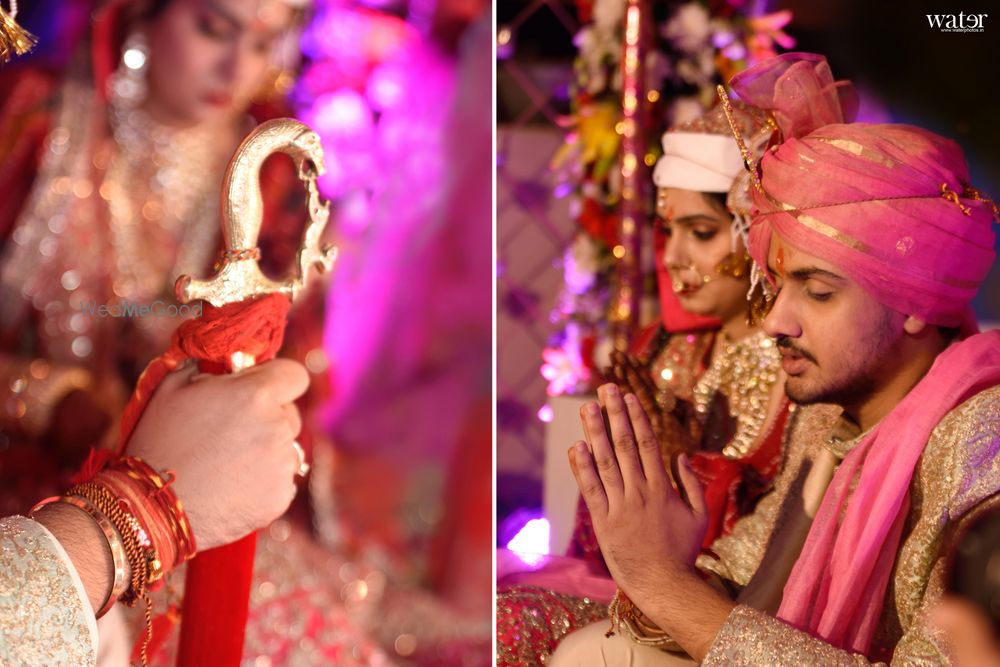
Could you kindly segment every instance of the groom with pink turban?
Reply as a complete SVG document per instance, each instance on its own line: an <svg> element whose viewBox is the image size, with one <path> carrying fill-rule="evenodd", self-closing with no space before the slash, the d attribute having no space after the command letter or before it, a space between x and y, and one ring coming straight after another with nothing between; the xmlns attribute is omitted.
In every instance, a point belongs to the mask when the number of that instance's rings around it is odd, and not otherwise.
<svg viewBox="0 0 1000 667"><path fill-rule="evenodd" d="M746 103L769 112L777 130L759 166L746 154L755 204L749 250L757 264L757 286L768 309L762 325L782 351L786 393L799 407L790 426L786 457L771 494L708 554L697 555L704 524L704 503L699 485L682 456L676 468L677 490L662 464L647 420L634 397L606 390L604 404L589 404L580 412L587 441L574 444L569 456L609 568L630 603L612 610L613 627L593 625L567 637L549 664L670 665L697 661L709 665L779 665L950 664L948 646L927 624L926 614L942 593L948 548L963 525L1000 501L1000 332L979 333L969 304L992 264L997 206L971 185L961 149L953 142L914 126L851 123L857 105L850 83L834 81L824 57L786 53L735 76L730 87Z"/></svg>

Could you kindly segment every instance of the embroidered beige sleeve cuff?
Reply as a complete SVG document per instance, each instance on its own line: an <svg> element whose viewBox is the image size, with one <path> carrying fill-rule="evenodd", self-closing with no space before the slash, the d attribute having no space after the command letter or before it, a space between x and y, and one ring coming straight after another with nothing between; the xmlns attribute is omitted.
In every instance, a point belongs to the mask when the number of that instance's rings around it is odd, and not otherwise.
<svg viewBox="0 0 1000 667"><path fill-rule="evenodd" d="M823 665L827 667L855 667L872 665L862 656L838 649L790 626L769 615L741 604L735 608L714 641L703 663L703 667L798 667L802 665Z"/></svg>
<svg viewBox="0 0 1000 667"><path fill-rule="evenodd" d="M16 516L0 519L0 663L7 665L94 665L96 661L97 631L95 617L82 583L64 549L44 526L28 518Z"/></svg>

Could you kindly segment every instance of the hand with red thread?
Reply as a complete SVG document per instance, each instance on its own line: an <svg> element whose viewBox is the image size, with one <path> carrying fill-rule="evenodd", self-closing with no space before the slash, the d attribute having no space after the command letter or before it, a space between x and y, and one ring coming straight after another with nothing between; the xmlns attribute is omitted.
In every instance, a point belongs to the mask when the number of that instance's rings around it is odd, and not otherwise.
<svg viewBox="0 0 1000 667"><path fill-rule="evenodd" d="M157 470L171 470L175 475L174 490L188 516L199 551L227 544L265 526L283 514L296 494L295 473L299 465L299 456L292 444L301 429L301 418L294 401L308 389L309 375L301 363L277 358L236 374L197 374L193 363L169 374L157 388L138 423L125 453L142 458Z"/></svg>

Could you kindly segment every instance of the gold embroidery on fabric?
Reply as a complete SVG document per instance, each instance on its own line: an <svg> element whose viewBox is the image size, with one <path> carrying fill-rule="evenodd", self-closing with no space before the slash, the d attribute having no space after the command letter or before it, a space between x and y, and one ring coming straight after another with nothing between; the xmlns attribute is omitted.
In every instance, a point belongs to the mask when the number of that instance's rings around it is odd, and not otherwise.
<svg viewBox="0 0 1000 667"><path fill-rule="evenodd" d="M68 566L49 533L39 524L27 518L16 516L0 519L0 620L3 630L0 640L0 661L4 664L33 665L93 665L97 659L91 639L86 616L93 613L80 596Z"/></svg>
<svg viewBox="0 0 1000 667"><path fill-rule="evenodd" d="M782 211L761 212L757 217L761 217L780 212L785 212L810 229L851 248L869 254L874 254L870 247L862 242L803 212L805 210L868 202L889 201L896 199L928 198L923 196L915 197L890 197L818 206L813 206L798 208L778 200L762 189L761 191L770 202ZM980 286L978 282L938 276L933 276L934 280L957 288L976 288ZM903 249L908 252L912 246L908 246L904 244ZM895 248L900 249L899 242Z"/></svg>
<svg viewBox="0 0 1000 667"><path fill-rule="evenodd" d="M856 142L844 139L834 139L823 137L816 137L816 140L847 152L875 163L880 164L889 168L893 168L897 165L893 160Z"/></svg>
<svg viewBox="0 0 1000 667"><path fill-rule="evenodd" d="M940 598L949 536L975 515L1000 501L1000 387L992 387L973 397L947 415L932 432L911 482L910 513L872 646L893 649L892 665L951 665L942 638L925 624L925 612ZM789 665L816 664L838 666L875 664L856 654L839 650L764 613L742 605L735 608L713 644L703 665ZM722 555L732 550L726 542L740 536L742 523L754 520L759 511L738 523L731 536L717 541L712 550ZM796 467L816 453L817 442L813 437L810 450L795 452L785 466ZM776 496L788 497L786 469L776 482ZM726 570L718 560L709 568L701 557L698 566L715 571ZM775 502L770 495L758 507ZM763 541L782 529L778 524ZM757 545L751 551L755 556L765 545ZM810 407L797 412L810 413Z"/></svg>
<svg viewBox="0 0 1000 667"><path fill-rule="evenodd" d="M728 417L736 419L736 428L732 438L721 451L727 458L740 458L749 454L758 440L767 415L767 410L773 386L777 379L781 363L781 357L772 339L762 330L742 340L727 343L714 355L710 367L694 386L693 393L696 414L704 429L717 395L722 393L728 404Z"/></svg>
<svg viewBox="0 0 1000 667"><path fill-rule="evenodd" d="M496 600L497 618L497 665L504 667L527 665L545 665L561 639L571 632L608 617L608 605L595 600L557 593L532 586L517 586L504 590L498 591Z"/></svg>
<svg viewBox="0 0 1000 667"><path fill-rule="evenodd" d="M785 498L801 495L805 475L800 473L804 463L809 461L822 446L830 433L840 421L841 409L834 406L820 404L805 407L793 406L785 429L782 447L782 463L772 491L760 500L754 512L740 519L729 534L716 540L710 548L717 558L706 555L699 556L696 564L699 569L712 573L741 587L747 585L759 566L772 535L779 532L787 517L782 510Z"/></svg>
<svg viewBox="0 0 1000 667"><path fill-rule="evenodd" d="M843 233L815 218L800 212L796 209L788 209L794 216L797 220L809 228L843 244L862 252L869 253L870 249L867 245ZM782 203L783 207L788 206Z"/></svg>
<svg viewBox="0 0 1000 667"><path fill-rule="evenodd" d="M702 360L706 357L715 337L712 332L686 333L671 334L665 345L655 356L650 364L650 372L657 389L662 392L668 391L681 400L692 401L692 392L698 376Z"/></svg>

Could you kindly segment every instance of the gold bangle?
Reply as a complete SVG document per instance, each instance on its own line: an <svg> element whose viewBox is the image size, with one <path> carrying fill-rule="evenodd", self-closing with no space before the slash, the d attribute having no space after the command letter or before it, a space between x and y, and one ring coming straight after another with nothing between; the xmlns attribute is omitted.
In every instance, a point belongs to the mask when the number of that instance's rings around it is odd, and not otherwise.
<svg viewBox="0 0 1000 667"><path fill-rule="evenodd" d="M131 580L126 592L118 599L131 608L142 595L149 581L149 555L140 541L140 533L135 529L139 524L133 515L121 506L122 499L104 485L96 482L85 482L70 489L68 493L84 497L102 512L109 520L121 537L124 551L131 570Z"/></svg>
<svg viewBox="0 0 1000 667"><path fill-rule="evenodd" d="M100 618L109 611L120 596L127 590L130 583L126 576L126 566L128 562L126 556L122 537L114 526L104 514L86 498L74 495L70 496L52 497L44 500L32 508L28 515L31 516L38 510L46 505L58 502L65 503L78 508L90 515L96 522L106 537L112 555L114 576L110 591L107 598L101 608L96 614L96 618Z"/></svg>
<svg viewBox="0 0 1000 667"><path fill-rule="evenodd" d="M667 633L653 624L646 622L640 609L619 589L609 605L609 614L611 622L611 628L605 636L610 637L617 631L626 636L632 641L640 645L656 648L668 652L674 653L683 651L679 644Z"/></svg>

